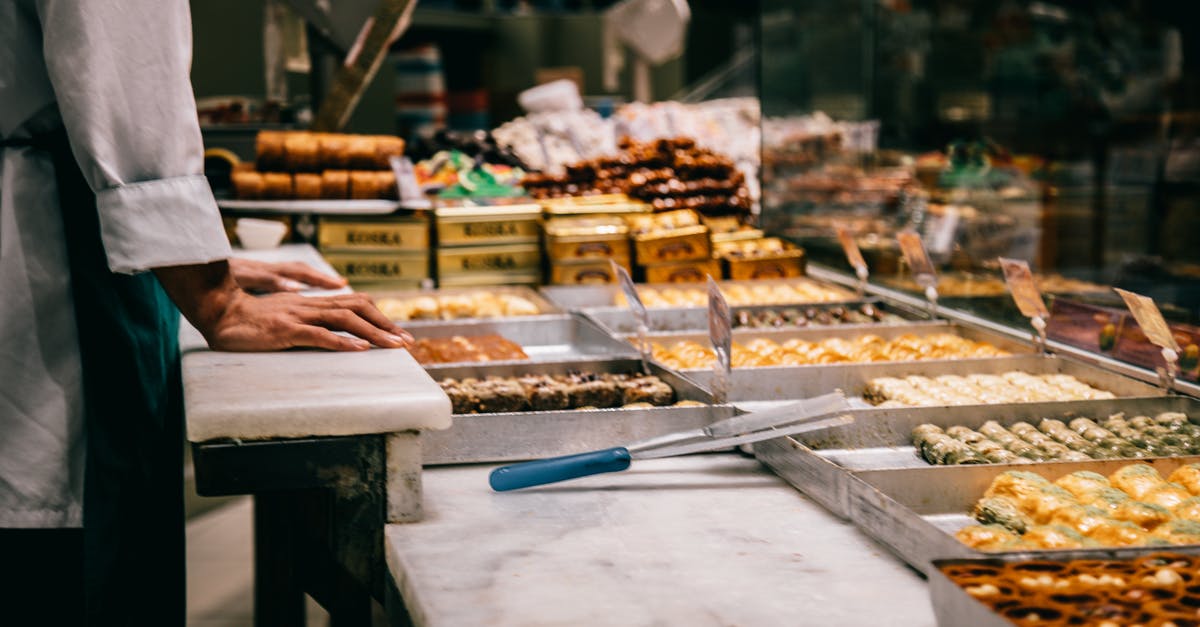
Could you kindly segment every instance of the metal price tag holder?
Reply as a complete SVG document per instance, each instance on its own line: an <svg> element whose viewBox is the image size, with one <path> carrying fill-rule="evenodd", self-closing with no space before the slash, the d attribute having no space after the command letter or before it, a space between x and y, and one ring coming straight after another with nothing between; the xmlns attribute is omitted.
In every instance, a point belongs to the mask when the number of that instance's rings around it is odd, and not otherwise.
<svg viewBox="0 0 1200 627"><path fill-rule="evenodd" d="M919 234L911 230L897 232L896 238L902 253L909 267L915 282L924 289L924 295L928 304L930 319L936 319L938 293L936 288L938 280L936 272Z"/></svg>
<svg viewBox="0 0 1200 627"><path fill-rule="evenodd" d="M835 227L838 240L850 265L854 269L858 280L856 289L858 298L864 297L869 276L869 269L852 233L844 225Z"/></svg>
<svg viewBox="0 0 1200 627"><path fill-rule="evenodd" d="M725 403L728 397L729 383L731 376L732 320L729 306L723 294L710 275L707 280L708 288L708 319L710 340L716 356L712 392L716 403Z"/></svg>
<svg viewBox="0 0 1200 627"><path fill-rule="evenodd" d="M618 283L637 322L637 346L640 353L643 373L649 375L650 346L648 338L649 328L648 312L638 293L636 286L625 268L610 259L612 270L617 279Z"/></svg>
<svg viewBox="0 0 1200 627"><path fill-rule="evenodd" d="M1117 288L1113 288L1122 298L1144 333L1151 342L1162 349L1162 355L1166 363L1165 369L1157 367L1160 383L1166 392L1173 392L1179 370L1179 354L1180 348L1160 310L1151 298Z"/></svg>
<svg viewBox="0 0 1200 627"><path fill-rule="evenodd" d="M1047 341L1046 330L1049 313L1041 293L1037 286L1029 266L1026 261L1004 258L999 258L1006 284L1015 303L1023 315L1030 319L1030 323L1036 332L1035 341L1040 354L1045 354L1047 349Z"/></svg>

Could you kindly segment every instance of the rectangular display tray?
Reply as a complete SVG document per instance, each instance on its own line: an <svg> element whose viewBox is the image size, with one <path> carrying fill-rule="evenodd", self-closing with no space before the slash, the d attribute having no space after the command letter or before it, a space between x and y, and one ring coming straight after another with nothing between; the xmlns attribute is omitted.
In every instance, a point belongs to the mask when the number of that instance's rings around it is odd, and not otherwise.
<svg viewBox="0 0 1200 627"><path fill-rule="evenodd" d="M857 411L855 424L760 443L755 446L755 455L783 479L840 517L849 517L849 489L852 471L927 468L935 467L920 458L911 442L911 432L914 427L928 423L944 427L959 425L975 429L991 419L1005 426L1021 421L1035 421L1045 418L1087 417L1102 418L1118 412L1134 415L1154 415L1171 410L1200 417L1200 401L1183 397L1167 397L1091 400L1068 402L1028 403L980 406L879 409Z"/></svg>
<svg viewBox="0 0 1200 627"><path fill-rule="evenodd" d="M812 342L835 338L851 340L866 335L875 335L887 341L905 335L925 336L946 333L980 342L985 342L1014 354L1032 353L1034 349L1029 343L1003 334L946 321L913 321L906 323L863 325L840 325L795 329L767 329L733 328L734 343L744 343L757 339L766 339L779 343L795 339ZM688 341L695 342L707 347L711 346L708 332L652 332L647 337L653 342L664 344ZM631 334L621 334L629 340L637 336ZM817 364L826 367L835 364ZM802 368L808 366L790 366L794 368ZM882 362L863 362L868 363L886 363ZM705 369L693 369L698 372Z"/></svg>
<svg viewBox="0 0 1200 627"><path fill-rule="evenodd" d="M1053 356L1016 355L1007 357L965 360L929 360L925 361L783 367L768 367L733 370L729 388L730 402L804 399L841 389L855 406L862 408L873 408L861 400L867 382L878 377L902 377L911 375L936 376L951 374L996 374L1012 371L1023 371L1035 374L1063 373L1071 375L1092 386L1112 392L1119 397L1162 396L1162 389L1095 366ZM687 375L704 387L709 387L713 376L712 371L692 371Z"/></svg>
<svg viewBox="0 0 1200 627"><path fill-rule="evenodd" d="M622 291L618 285L587 285L585 286L546 286L540 289L547 298L567 310L585 310L610 308L626 309L625 305L618 306L618 295ZM785 279L726 281L718 281L718 285L723 288L737 285L759 288L798 283L815 284L845 292L847 296L846 301L854 300L853 292L840 285L812 277L805 276ZM663 289L704 289L704 284L684 283L639 283L638 288ZM809 304L804 302L775 304L779 306ZM822 305L833 301L822 301Z"/></svg>
<svg viewBox="0 0 1200 627"><path fill-rule="evenodd" d="M953 534L962 527L976 523L969 513L997 475L1010 470L1033 472L1053 481L1062 476L1079 471L1092 471L1107 476L1134 460L1105 460L1084 462L1057 462L1029 465L975 465L863 471L854 473L850 488L850 519L862 530L917 570L929 574L935 559L998 557L1009 559L1119 559L1168 550L1187 550L1200 553L1200 545L1080 549L1041 551L982 552L970 548L958 541ZM1164 478L1180 466L1200 462L1200 456L1138 460L1154 466Z"/></svg>
<svg viewBox="0 0 1200 627"><path fill-rule="evenodd" d="M564 312L560 307L550 302L535 290L529 287L519 286L490 286L485 288L478 287L441 288L433 290L390 290L370 291L366 292L376 300L388 298L414 298L424 296L435 297L441 295L466 294L485 292L495 294L510 294L522 297L536 304L541 312L537 315L500 318L415 319L397 321L403 328L439 326L449 323L494 322L504 319L511 320L548 320L552 318L560 318Z"/></svg>
<svg viewBox="0 0 1200 627"><path fill-rule="evenodd" d="M484 462L514 461L578 453L627 444L638 440L706 426L714 421L734 416L737 411L732 405L708 405L701 407L660 407L649 409L611 409L544 411L454 415L452 428L442 431L427 431L422 434L424 464L429 465ZM518 376L526 374L563 374L571 372L620 373L641 371L640 359L594 359L549 363L520 363L467 365L429 368L428 372L433 379L499 376ZM682 375L652 364L651 372L676 389L676 399L712 403L710 393Z"/></svg>
<svg viewBox="0 0 1200 627"><path fill-rule="evenodd" d="M928 320L928 315L924 312L874 299L867 299L837 303L824 303L805 305L764 305L731 307L731 313L735 321L740 312L754 313L798 308L823 310L834 307L857 308L868 304L881 311L899 316L904 320L900 322L818 325L803 328L825 329L836 328L876 328L892 324L906 324L912 321ZM685 332L706 332L708 327L707 308L681 308L648 309L650 331L656 333ZM583 309L584 314L599 324L611 333L620 335L637 333L638 322L629 308ZM745 328L749 331L770 329ZM742 329L735 326L735 331Z"/></svg>
<svg viewBox="0 0 1200 627"><path fill-rule="evenodd" d="M942 627L955 627L965 625L973 627L1012 627L1013 623L970 595L941 571L944 566L965 566L1002 565L1010 563L1029 561L1022 556L1012 557L992 557L985 559L944 559L934 560L928 572L928 582L931 602L938 625ZM1158 547L1158 550L1149 552L1195 555L1200 554L1200 547ZM1070 561L1070 558L1057 557L1048 561ZM1037 562L1046 562L1046 556L1038 556ZM1120 624L1119 619L1112 624ZM1052 624L1048 619L1046 624Z"/></svg>
<svg viewBox="0 0 1200 627"><path fill-rule="evenodd" d="M544 316L533 319L517 318L506 318L494 320L477 320L468 322L448 321L438 325L412 326L411 331L416 339L441 338L456 336L468 337L491 334L498 335L521 345L530 359L510 362L516 364L539 362L567 361L603 357L637 357L637 350L628 342L611 336L595 323L579 314L561 314L553 316ZM431 366L446 366L451 364L431 364Z"/></svg>

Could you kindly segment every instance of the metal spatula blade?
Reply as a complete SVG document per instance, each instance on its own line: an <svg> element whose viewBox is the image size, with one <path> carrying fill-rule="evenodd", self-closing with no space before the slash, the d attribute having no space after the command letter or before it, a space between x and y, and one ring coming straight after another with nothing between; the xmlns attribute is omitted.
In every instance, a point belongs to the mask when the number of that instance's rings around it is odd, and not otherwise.
<svg viewBox="0 0 1200 627"><path fill-rule="evenodd" d="M510 465L495 469L489 476L489 482L494 491L507 491L558 482L590 475L622 471L629 467L633 459L647 459L724 449L739 445L849 424L855 419L846 413L850 409L841 392L762 412L752 413L721 421L706 428L665 435L625 446Z"/></svg>

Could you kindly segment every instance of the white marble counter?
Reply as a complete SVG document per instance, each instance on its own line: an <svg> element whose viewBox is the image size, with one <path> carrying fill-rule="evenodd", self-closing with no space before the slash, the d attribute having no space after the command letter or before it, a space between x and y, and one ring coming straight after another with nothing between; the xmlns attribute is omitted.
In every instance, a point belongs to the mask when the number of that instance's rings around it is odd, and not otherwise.
<svg viewBox="0 0 1200 627"><path fill-rule="evenodd" d="M196 443L220 438L257 439L390 433L426 429L445 429L451 425L451 411L448 397L405 350L377 350L343 353L313 350L297 350L267 353L227 353L210 351L199 333L184 323L180 342L185 348L183 360L187 438ZM264 261L302 261L331 274L334 270L308 245L289 245L265 251L236 251L237 255Z"/></svg>
<svg viewBox="0 0 1200 627"><path fill-rule="evenodd" d="M425 521L387 527L385 534L388 565L417 626L654 625L738 625L744 627L794 625L863 625L934 626L925 580L847 523L840 521L752 460L729 453L635 462L631 470L518 492L492 493L486 481L492 466L466 466L425 469Z"/></svg>

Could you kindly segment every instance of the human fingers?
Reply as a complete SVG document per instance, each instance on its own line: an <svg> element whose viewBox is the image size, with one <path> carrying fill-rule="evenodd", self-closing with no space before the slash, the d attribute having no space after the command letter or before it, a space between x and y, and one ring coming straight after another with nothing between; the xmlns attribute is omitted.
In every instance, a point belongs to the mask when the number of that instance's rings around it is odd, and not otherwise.
<svg viewBox="0 0 1200 627"><path fill-rule="evenodd" d="M274 269L281 281L289 281L302 283L316 288L337 289L345 286L347 282L344 278L324 273L303 262L287 262L274 265Z"/></svg>
<svg viewBox="0 0 1200 627"><path fill-rule="evenodd" d="M350 309L312 309L300 314L306 323L319 325L331 330L344 331L384 348L401 348L407 346L408 342L405 337L394 334L387 330L381 329L363 318L356 312Z"/></svg>
<svg viewBox="0 0 1200 627"><path fill-rule="evenodd" d="M328 329L308 324L296 324L285 331L289 346L319 348L335 351L363 351L370 349L370 343L357 337L348 337L337 334Z"/></svg>
<svg viewBox="0 0 1200 627"><path fill-rule="evenodd" d="M315 305L328 309L336 309L340 308L349 309L378 328L392 334L397 335L411 343L413 340L413 336L394 322L377 308L371 298L364 294L356 293L336 296L311 299Z"/></svg>

